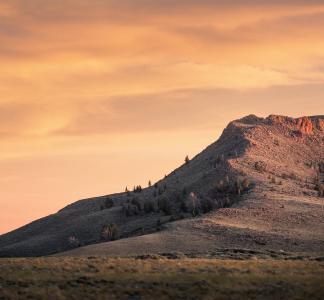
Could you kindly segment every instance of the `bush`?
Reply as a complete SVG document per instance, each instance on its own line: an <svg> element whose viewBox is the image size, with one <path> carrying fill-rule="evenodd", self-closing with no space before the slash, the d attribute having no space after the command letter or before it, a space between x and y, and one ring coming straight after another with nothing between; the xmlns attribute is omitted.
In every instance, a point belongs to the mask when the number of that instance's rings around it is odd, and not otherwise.
<svg viewBox="0 0 324 300"><path fill-rule="evenodd" d="M324 197L324 185L320 185L319 190L319 197Z"/></svg>
<svg viewBox="0 0 324 300"><path fill-rule="evenodd" d="M68 242L70 246L71 247L75 248L80 247L80 243L79 238L78 240L75 236L71 236L70 238L69 236Z"/></svg>
<svg viewBox="0 0 324 300"><path fill-rule="evenodd" d="M322 162L318 164L319 171L320 173L324 173L324 162Z"/></svg>
<svg viewBox="0 0 324 300"><path fill-rule="evenodd" d="M248 191L250 189L251 185L250 181L246 178L244 178L241 184L243 191Z"/></svg>
<svg viewBox="0 0 324 300"><path fill-rule="evenodd" d="M267 169L267 164L265 162L261 161L257 161L255 164L255 169L260 172L262 173L266 171Z"/></svg>
<svg viewBox="0 0 324 300"><path fill-rule="evenodd" d="M207 213L213 210L214 209L214 205L212 200L208 199L203 199L199 202L201 202L201 207L202 213Z"/></svg>
<svg viewBox="0 0 324 300"><path fill-rule="evenodd" d="M142 207L141 202L136 198L134 198L131 200L131 204L137 207L138 211L142 211Z"/></svg>
<svg viewBox="0 0 324 300"><path fill-rule="evenodd" d="M107 197L109 198L104 199L102 207L104 209L109 209L113 207L114 206L114 202L111 198Z"/></svg>
<svg viewBox="0 0 324 300"><path fill-rule="evenodd" d="M237 179L235 182L233 192L234 194L241 195L242 191L243 191L242 184L240 180L241 179Z"/></svg>
<svg viewBox="0 0 324 300"><path fill-rule="evenodd" d="M136 216L134 215L139 215L140 211L138 210L137 206L130 204L127 204L123 205L122 211L125 215L127 217Z"/></svg>
<svg viewBox="0 0 324 300"><path fill-rule="evenodd" d="M162 195L163 194L163 190L160 188L158 188L158 195Z"/></svg>
<svg viewBox="0 0 324 300"><path fill-rule="evenodd" d="M144 205L144 209L145 213L149 213L154 212L156 211L155 204L153 201L149 200L148 200L146 201L145 201Z"/></svg>
<svg viewBox="0 0 324 300"><path fill-rule="evenodd" d="M104 241L112 241L118 239L119 235L119 231L117 225L113 223L112 224L104 225L101 232L101 236Z"/></svg>
<svg viewBox="0 0 324 300"><path fill-rule="evenodd" d="M161 210L166 215L171 215L172 213L172 207L169 199L165 197L160 197L162 198L158 199L158 206L159 210Z"/></svg>
<svg viewBox="0 0 324 300"><path fill-rule="evenodd" d="M271 182L272 184L276 184L276 178L273 176L271 176Z"/></svg>
<svg viewBox="0 0 324 300"><path fill-rule="evenodd" d="M156 228L158 231L161 230L162 223L160 219L158 219L156 224Z"/></svg>
<svg viewBox="0 0 324 300"><path fill-rule="evenodd" d="M216 184L216 188L218 192L224 192L225 190L225 185L223 180L221 180Z"/></svg>
<svg viewBox="0 0 324 300"><path fill-rule="evenodd" d="M188 212L188 208L185 200L183 199L181 199L180 206L180 211L186 213Z"/></svg>

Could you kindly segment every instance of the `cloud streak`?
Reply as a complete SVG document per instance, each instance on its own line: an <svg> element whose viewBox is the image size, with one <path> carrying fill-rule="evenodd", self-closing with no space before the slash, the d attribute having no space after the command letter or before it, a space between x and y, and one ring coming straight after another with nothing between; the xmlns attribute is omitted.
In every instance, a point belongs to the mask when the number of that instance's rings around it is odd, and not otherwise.
<svg viewBox="0 0 324 300"><path fill-rule="evenodd" d="M161 174L151 169L166 172L183 160L183 155L193 154L217 137L228 121L252 113L263 115L274 113L293 115L320 114L324 96L324 42L322 36L324 29L324 2L312 0L138 0L2 0L0 4L0 131L1 161L0 180L5 183L6 190L0 190L0 197L18 205L7 210L6 215L14 215L20 201L27 197L35 211L38 204L31 199L48 199L48 213L55 207L59 209L64 203L54 206L60 196L70 202L69 195L89 196L123 189L125 174L137 174L128 184L137 184L149 177L157 179ZM133 148L137 149L135 166L130 170L128 161L135 161ZM107 190L107 170L111 170L109 184L114 188ZM87 177L87 168L99 169L99 176L95 171ZM48 193L53 183L58 192L54 195ZM15 226L0 224L0 232ZM19 186L24 186L24 195L19 191L10 195ZM36 174L44 174L47 184ZM145 165L148 156L152 161ZM35 187L42 187L39 192Z"/></svg>

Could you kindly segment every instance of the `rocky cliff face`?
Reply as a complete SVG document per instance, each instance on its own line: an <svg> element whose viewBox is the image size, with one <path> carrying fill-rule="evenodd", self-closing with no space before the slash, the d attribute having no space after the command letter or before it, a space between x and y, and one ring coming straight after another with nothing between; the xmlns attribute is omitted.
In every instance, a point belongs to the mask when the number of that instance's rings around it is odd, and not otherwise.
<svg viewBox="0 0 324 300"><path fill-rule="evenodd" d="M324 130L324 122L323 117L320 116L316 117L304 117L295 119L283 116L271 115L265 120L268 120L269 124L282 126L284 128L288 129L293 132L308 135L314 134L314 130L317 131L323 132Z"/></svg>
<svg viewBox="0 0 324 300"><path fill-rule="evenodd" d="M78 201L63 209L58 213L34 222L15 231L0 237L0 256L35 256L49 254L67 250L72 247L102 242L112 237L108 234L112 224L118 229L118 236L122 238L155 232L169 222L180 219L192 218L189 227L193 230L206 230L206 226L212 230L217 222L224 222L222 226L244 226L254 228L260 226L269 233L281 223L287 235L297 231L300 236L312 229L314 240L318 239L317 233L324 229L318 224L324 224L323 215L318 214L317 203L323 201L319 196L320 163L324 161L324 116L306 117L296 119L283 116L272 115L267 118L261 118L251 115L230 123L217 142L213 143L189 162L172 172L168 176L151 187L140 191L111 195ZM277 203L272 201L279 196L283 198L288 197L297 201L296 207L291 203L293 213L275 209ZM314 249L324 249L324 243L313 243ZM224 236L223 245L233 245L232 236L226 241ZM237 245L244 243L239 234L235 237ZM302 209L300 204L309 202L314 203ZM253 247L254 243L252 238L251 244L244 244L244 247ZM182 220L174 224L184 224ZM209 213L204 217L196 217ZM248 236L254 235L249 231ZM238 211L235 207L242 207ZM269 226L265 226L265 219ZM286 235L282 234L279 240ZM305 221L292 221L296 219Z"/></svg>

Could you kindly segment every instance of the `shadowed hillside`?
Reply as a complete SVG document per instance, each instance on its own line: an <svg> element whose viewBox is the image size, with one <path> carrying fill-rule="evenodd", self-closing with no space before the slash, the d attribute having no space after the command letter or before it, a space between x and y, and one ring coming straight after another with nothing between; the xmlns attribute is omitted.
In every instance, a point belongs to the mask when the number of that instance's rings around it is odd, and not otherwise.
<svg viewBox="0 0 324 300"><path fill-rule="evenodd" d="M180 251L187 253L200 253L215 250L219 248L243 248L269 250L282 250L302 252L324 252L324 189L323 185L324 167L324 116L307 117L296 119L280 116L270 116L265 119L254 116L249 116L230 123L218 140L192 159L160 181L147 188L135 187L134 191L78 201L68 206L55 214L39 220L5 235L0 236L0 256L41 256L71 250L68 255L98 254L124 255Z"/></svg>

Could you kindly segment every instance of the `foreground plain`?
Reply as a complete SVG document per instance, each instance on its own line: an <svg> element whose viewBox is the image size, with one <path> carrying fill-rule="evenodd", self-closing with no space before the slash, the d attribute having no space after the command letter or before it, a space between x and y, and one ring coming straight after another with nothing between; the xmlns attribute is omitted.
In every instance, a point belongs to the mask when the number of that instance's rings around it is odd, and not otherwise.
<svg viewBox="0 0 324 300"><path fill-rule="evenodd" d="M81 257L18 259L0 259L0 299L166 299L324 299L324 262L320 260L263 259L255 257L247 260L238 260L228 259L149 256L133 258Z"/></svg>

